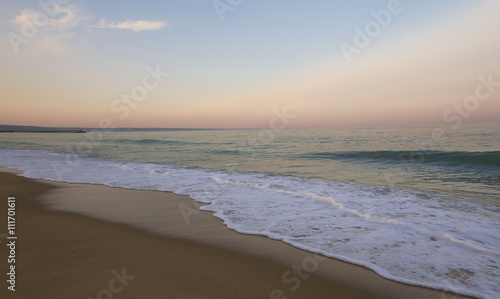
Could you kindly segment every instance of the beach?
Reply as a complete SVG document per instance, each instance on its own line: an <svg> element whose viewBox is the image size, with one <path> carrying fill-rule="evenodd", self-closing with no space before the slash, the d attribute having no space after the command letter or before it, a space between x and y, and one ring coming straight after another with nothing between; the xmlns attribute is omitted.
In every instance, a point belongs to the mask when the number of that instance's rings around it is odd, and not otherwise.
<svg viewBox="0 0 500 299"><path fill-rule="evenodd" d="M0 298L275 298L371 298L500 299L500 72L498 54L500 36L488 32L500 26L500 1L318 1L313 4L305 1L121 1L3 1L0 5L2 39L0 134L0 271L3 275Z"/></svg>
<svg viewBox="0 0 500 299"><path fill-rule="evenodd" d="M200 211L187 226L178 208L179 203L193 204L188 197L167 192L130 190L96 185L59 183L27 179L3 168L0 177L2 199L13 195L16 199L16 227L17 231L16 264L16 292L8 291L4 281L1 293L2 298L106 298L110 295L116 298L400 298L452 298L452 295L438 291L401 284L383 278L365 268L315 255L280 242L260 237L240 234L228 229L208 212ZM124 195L131 199L160 197L168 200L167 206L171 213L165 217L172 222L172 234L186 235L182 238L162 236L117 223L106 222L66 212L49 210L44 202L50 202L50 197L64 197L68 199L76 197L91 198L104 201L117 197L123 199ZM7 209L3 207L1 215L2 223L6 223ZM7 246L2 246L1 255L5 258L8 254ZM7 259L2 257L2 269L8 269Z"/></svg>

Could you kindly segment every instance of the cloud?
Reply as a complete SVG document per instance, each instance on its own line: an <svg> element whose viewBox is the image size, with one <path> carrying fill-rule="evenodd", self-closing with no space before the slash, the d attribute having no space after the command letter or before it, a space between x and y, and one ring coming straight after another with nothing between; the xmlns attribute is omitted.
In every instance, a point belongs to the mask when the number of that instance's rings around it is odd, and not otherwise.
<svg viewBox="0 0 500 299"><path fill-rule="evenodd" d="M130 21L124 22L117 24L113 23L107 26L110 28L129 29L135 32L139 31L148 30L156 30L161 28L165 25L164 22L160 21L144 21L140 20L142 21L134 21L136 22Z"/></svg>
<svg viewBox="0 0 500 299"><path fill-rule="evenodd" d="M13 23L19 26L19 30L24 36L37 42L37 44L48 50L56 52L60 52L64 49L63 40L74 36L74 29L87 21L88 17L80 15L76 6L63 6L55 5L52 10L46 13L46 12L31 10L23 10L14 18Z"/></svg>
<svg viewBox="0 0 500 299"><path fill-rule="evenodd" d="M165 23L162 21L146 21L142 20L136 21L127 21L116 24L114 23L106 24L106 21L103 19L101 19L98 25L94 25L90 27L104 29L104 28L121 29L127 29L131 30L135 32L149 30L157 30L165 26Z"/></svg>
<svg viewBox="0 0 500 299"><path fill-rule="evenodd" d="M49 31L54 30L58 31L67 30L75 27L81 24L86 18L78 15L76 7L72 6L64 7L59 6L55 6L50 16L44 12L32 10L25 10L21 11L19 15L16 16L13 22L20 26L25 26L28 22L33 24L44 31Z"/></svg>
<svg viewBox="0 0 500 299"><path fill-rule="evenodd" d="M76 5L63 6L55 5L48 10L30 10L26 9L19 12L11 22L18 26L20 34L16 41L21 41L15 46L18 47L20 43L25 43L29 42L38 47L52 52L59 53L65 50L65 41L75 37L77 30L84 28L82 25L87 24L90 17L82 14ZM98 25L90 25L85 27L90 28L98 28L127 29L135 32L147 30L156 30L166 26L165 22L161 21L147 21L143 20L133 21L128 21L117 23L106 23L105 19L101 19Z"/></svg>

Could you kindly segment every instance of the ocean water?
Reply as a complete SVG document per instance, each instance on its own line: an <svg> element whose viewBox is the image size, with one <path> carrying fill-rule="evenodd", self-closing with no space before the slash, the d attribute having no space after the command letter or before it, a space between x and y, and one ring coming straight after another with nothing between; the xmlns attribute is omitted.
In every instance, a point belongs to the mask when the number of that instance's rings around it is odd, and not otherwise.
<svg viewBox="0 0 500 299"><path fill-rule="evenodd" d="M54 134L10 133L0 134L0 166L22 170L27 177L79 183L91 183L135 189L166 190L190 196L196 200L208 204L201 209L212 211L230 228L242 233L267 236L306 250L365 266L392 280L441 289L484 298L500 298L500 123L462 125L458 128L444 127L253 130L225 130L134 132L101 132L97 130L86 134Z"/></svg>

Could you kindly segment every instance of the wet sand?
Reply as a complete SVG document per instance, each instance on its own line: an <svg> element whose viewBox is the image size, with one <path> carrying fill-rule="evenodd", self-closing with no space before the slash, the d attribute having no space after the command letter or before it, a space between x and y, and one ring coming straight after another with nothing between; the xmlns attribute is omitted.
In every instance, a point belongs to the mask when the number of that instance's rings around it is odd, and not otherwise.
<svg viewBox="0 0 500 299"><path fill-rule="evenodd" d="M8 291L6 279L3 280L0 298L286 298L453 298L453 294L397 283L383 278L368 269L310 253L267 238L240 234L226 228L221 221L208 212L198 210L192 199L168 192L131 190L95 185L58 183L29 179L15 175L4 168L0 174L0 195L4 203L0 211L0 221L5 224L1 232L0 266L3 274L8 271L6 237L7 225L7 196L16 196L16 292Z"/></svg>

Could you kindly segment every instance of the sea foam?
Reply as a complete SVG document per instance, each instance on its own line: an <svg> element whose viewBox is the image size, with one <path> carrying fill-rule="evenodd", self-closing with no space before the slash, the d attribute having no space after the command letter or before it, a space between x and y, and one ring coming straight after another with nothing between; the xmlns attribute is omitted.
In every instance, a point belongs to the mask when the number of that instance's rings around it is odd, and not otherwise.
<svg viewBox="0 0 500 299"><path fill-rule="evenodd" d="M121 162L78 157L37 150L22 150L0 149L1 166L21 170L27 177L78 183L92 183L124 188L172 191L178 194L188 195L198 201L208 203L202 209L214 212L215 216L221 218L226 226L241 233L259 235L282 241L302 249L365 266L390 279L484 298L498 298L500 294L498 279L500 275L500 228L499 215L478 205L451 200L445 197L427 195L423 197L414 192L374 186L367 186L310 179L181 167L161 164Z"/></svg>

